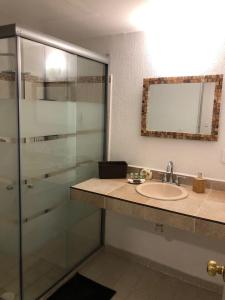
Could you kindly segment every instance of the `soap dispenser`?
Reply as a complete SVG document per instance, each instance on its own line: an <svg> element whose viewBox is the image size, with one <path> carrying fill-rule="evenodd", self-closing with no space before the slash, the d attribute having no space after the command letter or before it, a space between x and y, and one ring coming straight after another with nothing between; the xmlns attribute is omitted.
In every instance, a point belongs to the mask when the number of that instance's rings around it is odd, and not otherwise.
<svg viewBox="0 0 225 300"><path fill-rule="evenodd" d="M199 172L197 175L198 176L194 178L193 181L193 191L197 193L204 193L205 191L206 185L206 181L203 177L202 173Z"/></svg>

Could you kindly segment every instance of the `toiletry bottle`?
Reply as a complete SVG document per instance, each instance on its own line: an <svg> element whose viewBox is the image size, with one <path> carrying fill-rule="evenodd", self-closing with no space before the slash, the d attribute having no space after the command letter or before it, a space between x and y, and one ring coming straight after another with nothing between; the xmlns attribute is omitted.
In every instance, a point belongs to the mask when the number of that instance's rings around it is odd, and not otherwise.
<svg viewBox="0 0 225 300"><path fill-rule="evenodd" d="M140 174L142 177L143 178L146 180L151 180L152 178L152 171L148 168L143 168L142 170L141 168Z"/></svg>
<svg viewBox="0 0 225 300"><path fill-rule="evenodd" d="M206 180L203 178L202 173L198 173L197 177L193 179L193 191L197 193L203 193L205 192L206 184Z"/></svg>

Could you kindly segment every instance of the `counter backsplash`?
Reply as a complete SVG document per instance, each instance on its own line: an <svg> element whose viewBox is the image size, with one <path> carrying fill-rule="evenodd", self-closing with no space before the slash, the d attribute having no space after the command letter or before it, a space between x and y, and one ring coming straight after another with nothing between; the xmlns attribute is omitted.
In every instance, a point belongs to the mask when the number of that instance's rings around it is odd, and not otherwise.
<svg viewBox="0 0 225 300"><path fill-rule="evenodd" d="M225 181L220 181L206 178L207 182L207 188L212 189L225 191ZM175 175L182 176L181 180L180 178L180 183L183 184L188 185L192 185L193 179L194 177L190 175L185 175L174 172ZM151 169L153 177L153 179L158 180L160 180L163 172L161 171ZM128 167L128 174L131 173L138 173L143 168L130 165Z"/></svg>

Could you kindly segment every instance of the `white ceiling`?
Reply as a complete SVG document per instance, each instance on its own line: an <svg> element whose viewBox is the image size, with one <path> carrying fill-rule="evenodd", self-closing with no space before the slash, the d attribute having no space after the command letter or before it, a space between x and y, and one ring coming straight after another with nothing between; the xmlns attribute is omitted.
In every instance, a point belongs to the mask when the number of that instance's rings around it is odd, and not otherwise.
<svg viewBox="0 0 225 300"><path fill-rule="evenodd" d="M131 23L130 16L134 9L146 2L145 0L0 0L0 25L16 23L27 28L43 32L68 41L74 42L75 40L97 36L137 31L137 29Z"/></svg>

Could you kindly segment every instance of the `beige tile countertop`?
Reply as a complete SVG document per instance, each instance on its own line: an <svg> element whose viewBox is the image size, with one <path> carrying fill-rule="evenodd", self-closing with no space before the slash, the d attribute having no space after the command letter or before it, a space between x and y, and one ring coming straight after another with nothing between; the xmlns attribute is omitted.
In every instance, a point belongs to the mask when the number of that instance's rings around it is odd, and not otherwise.
<svg viewBox="0 0 225 300"><path fill-rule="evenodd" d="M181 185L188 190L189 195L184 199L173 201L158 200L143 196L136 192L136 185L129 184L126 179L103 179L93 178L91 179L71 187L71 199L80 200L85 200L99 207L146 220L154 222L160 222L182 229L199 233L203 233L209 236L225 239L225 191L220 191L211 189L207 189L204 194L198 194L192 191L192 187L187 185Z"/></svg>

